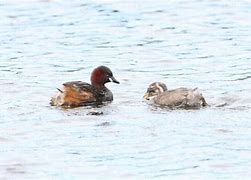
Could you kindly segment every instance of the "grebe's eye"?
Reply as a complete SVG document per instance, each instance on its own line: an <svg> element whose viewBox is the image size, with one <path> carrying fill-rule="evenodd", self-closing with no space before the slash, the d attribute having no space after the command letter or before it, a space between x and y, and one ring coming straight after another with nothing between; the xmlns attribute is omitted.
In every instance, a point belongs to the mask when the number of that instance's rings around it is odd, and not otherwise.
<svg viewBox="0 0 251 180"><path fill-rule="evenodd" d="M114 74L110 73L106 75L109 77L113 77L113 75Z"/></svg>

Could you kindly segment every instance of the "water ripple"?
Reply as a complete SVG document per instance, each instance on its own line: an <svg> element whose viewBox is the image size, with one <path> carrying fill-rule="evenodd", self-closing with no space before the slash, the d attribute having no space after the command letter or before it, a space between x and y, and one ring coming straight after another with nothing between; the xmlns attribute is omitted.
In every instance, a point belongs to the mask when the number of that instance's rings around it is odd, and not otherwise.
<svg viewBox="0 0 251 180"><path fill-rule="evenodd" d="M1 154L0 179L80 179L84 177L88 179L119 179L123 178L136 179L156 178L171 179L248 179L251 171L250 158L250 118L251 101L250 90L251 79L250 48L250 13L251 5L248 0L232 1L225 0L217 1L206 0L148 1L140 1L126 0L122 1L90 0L83 2L79 0L70 1L30 0L17 1L16 0L0 2L0 44L1 48L0 81L1 90L0 121L0 150ZM122 85L107 84L114 94L114 102L98 108L84 107L72 109L54 108L49 105L49 99L63 82L75 80L89 81L92 69L102 64L109 66ZM198 110L171 110L150 106L141 99L150 82L164 81L170 89L181 87L199 88L211 106Z"/></svg>

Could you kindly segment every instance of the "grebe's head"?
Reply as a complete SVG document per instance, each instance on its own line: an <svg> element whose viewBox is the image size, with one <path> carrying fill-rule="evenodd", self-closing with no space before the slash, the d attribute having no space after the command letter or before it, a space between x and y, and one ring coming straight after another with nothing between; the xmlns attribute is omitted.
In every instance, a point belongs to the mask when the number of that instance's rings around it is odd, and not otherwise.
<svg viewBox="0 0 251 180"><path fill-rule="evenodd" d="M114 77L112 72L108 67L104 66L100 66L96 68L95 68L92 73L91 76L91 84L94 86L104 86L105 83L109 82L113 82L119 84L119 80L118 82Z"/></svg>
<svg viewBox="0 0 251 180"><path fill-rule="evenodd" d="M161 82L155 82L151 84L150 84L147 90L147 91L144 96L144 99L149 100L153 98L161 93L162 93L167 90L167 88L165 84Z"/></svg>

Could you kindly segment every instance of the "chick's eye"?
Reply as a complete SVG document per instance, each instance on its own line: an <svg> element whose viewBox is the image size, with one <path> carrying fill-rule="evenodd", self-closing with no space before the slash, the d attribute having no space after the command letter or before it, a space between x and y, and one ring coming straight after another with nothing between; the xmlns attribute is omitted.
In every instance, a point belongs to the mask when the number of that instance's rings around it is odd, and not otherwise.
<svg viewBox="0 0 251 180"><path fill-rule="evenodd" d="M152 89L148 89L148 90L149 93L153 93L156 92Z"/></svg>

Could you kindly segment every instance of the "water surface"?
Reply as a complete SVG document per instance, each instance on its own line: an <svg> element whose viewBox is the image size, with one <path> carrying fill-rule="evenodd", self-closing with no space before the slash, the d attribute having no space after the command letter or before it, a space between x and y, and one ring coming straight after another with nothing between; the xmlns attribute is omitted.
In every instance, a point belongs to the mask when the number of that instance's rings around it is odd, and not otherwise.
<svg viewBox="0 0 251 180"><path fill-rule="evenodd" d="M119 0L56 1L52 0L34 1L0 1L0 63L0 94L1 98L0 111L0 179L82 179L144 179L148 178L161 179L248 179L251 175L251 94L251 29L251 3L247 0L234 1L222 0L218 1L182 0L159 1L149 0L145 1ZM50 107L49 100L63 82L75 80L89 81L89 77L93 68L101 64L109 66L121 84L108 84L114 95L114 102L96 110L105 113L101 116L86 115L94 109L88 107L65 109ZM165 82L170 89L182 86L200 88L211 107L199 110L170 110L157 109L146 104L142 97L148 85L155 81Z"/></svg>

